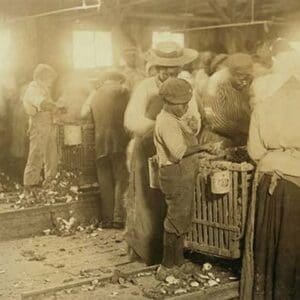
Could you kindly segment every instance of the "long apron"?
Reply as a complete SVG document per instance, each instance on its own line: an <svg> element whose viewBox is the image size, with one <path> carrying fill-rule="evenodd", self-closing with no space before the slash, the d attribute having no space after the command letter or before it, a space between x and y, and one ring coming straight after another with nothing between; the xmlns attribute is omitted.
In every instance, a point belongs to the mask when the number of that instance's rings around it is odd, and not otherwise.
<svg viewBox="0 0 300 300"><path fill-rule="evenodd" d="M148 158L156 154L153 138L153 132L141 137L135 137L133 151L130 164L130 181L126 207L127 211L127 216L125 238L127 243L142 259L148 265L160 263L162 259L163 241L163 233L164 229L163 225L166 212L166 207L163 194L159 189L151 189L149 183L149 179ZM155 118L162 108L162 100L157 96L147 108L148 116Z"/></svg>

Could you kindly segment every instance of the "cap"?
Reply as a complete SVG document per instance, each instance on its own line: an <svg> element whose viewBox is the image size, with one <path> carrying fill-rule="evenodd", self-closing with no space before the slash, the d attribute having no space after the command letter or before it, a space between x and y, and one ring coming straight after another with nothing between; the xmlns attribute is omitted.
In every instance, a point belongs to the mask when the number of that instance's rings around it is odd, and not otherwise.
<svg viewBox="0 0 300 300"><path fill-rule="evenodd" d="M165 100L166 101L173 104L182 104L186 103L190 101L192 97L193 91L191 86L186 80L177 78L168 78L161 86L159 92L159 93Z"/></svg>

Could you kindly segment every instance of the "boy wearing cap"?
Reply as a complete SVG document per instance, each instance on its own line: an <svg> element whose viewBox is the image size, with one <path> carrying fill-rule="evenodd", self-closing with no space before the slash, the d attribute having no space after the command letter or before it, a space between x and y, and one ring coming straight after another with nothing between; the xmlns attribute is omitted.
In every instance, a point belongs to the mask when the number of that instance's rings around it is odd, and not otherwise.
<svg viewBox="0 0 300 300"><path fill-rule="evenodd" d="M192 210L192 203L194 196L194 182L196 167L197 166L194 154L204 148L198 145L196 138L183 117L187 111L188 107L188 103L192 97L192 88L188 82L182 79L174 78L170 78L162 84L159 92L164 101L164 105L162 110L157 117L154 132L154 139L159 167L159 176L161 189L165 196L165 200L167 205L167 213L164 222L164 242L163 259L158 272L158 277L163 280L175 266L181 267L184 263L183 248L184 234L187 233L191 224Z"/></svg>

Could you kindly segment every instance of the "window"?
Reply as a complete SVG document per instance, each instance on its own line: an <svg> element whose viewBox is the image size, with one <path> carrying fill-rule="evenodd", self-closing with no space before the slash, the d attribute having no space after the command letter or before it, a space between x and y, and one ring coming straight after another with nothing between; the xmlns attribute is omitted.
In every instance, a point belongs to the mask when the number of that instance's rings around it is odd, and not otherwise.
<svg viewBox="0 0 300 300"><path fill-rule="evenodd" d="M300 52L300 42L298 41L294 41L289 43L290 47L294 49L299 52Z"/></svg>
<svg viewBox="0 0 300 300"><path fill-rule="evenodd" d="M113 52L112 47L111 36L110 32L92 31L74 31L73 34L73 64L75 68L87 68L104 67L112 65L113 59Z"/></svg>
<svg viewBox="0 0 300 300"><path fill-rule="evenodd" d="M0 64L1 68L5 68L9 67L11 62L12 62L11 53L11 40L10 31L8 30L0 30Z"/></svg>
<svg viewBox="0 0 300 300"><path fill-rule="evenodd" d="M161 32L160 32L153 32L152 39L152 47L156 47L157 43L167 41L172 41L177 42L180 46L184 47L184 34L182 33Z"/></svg>

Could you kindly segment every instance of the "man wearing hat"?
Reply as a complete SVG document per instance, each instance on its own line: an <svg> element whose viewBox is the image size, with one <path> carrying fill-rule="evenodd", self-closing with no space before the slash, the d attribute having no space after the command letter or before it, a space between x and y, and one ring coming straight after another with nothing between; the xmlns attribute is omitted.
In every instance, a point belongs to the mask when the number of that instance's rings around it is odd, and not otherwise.
<svg viewBox="0 0 300 300"><path fill-rule="evenodd" d="M250 119L250 94L249 89L252 79L253 64L250 55L241 53L237 53L228 57L226 61L226 68L215 73L208 81L203 94L201 101L199 101L201 114L203 125L202 131L200 135L200 143L203 144L210 142L221 142L222 148L241 146L246 145Z"/></svg>
<svg viewBox="0 0 300 300"><path fill-rule="evenodd" d="M192 87L187 81L177 78L170 78L161 85L159 93L163 99L164 105L162 110L157 117L154 133L154 139L159 167L159 178L161 190L164 194L167 207L167 212L164 221L164 238L163 259L160 267L158 270L158 278L163 280L172 273L172 267L184 267L183 244L184 240L184 236L189 230L191 224L192 212L192 205L194 197L194 184L197 165L195 156L191 155L201 150L201 146L198 145L196 136L192 134L185 124L183 117L188 109L188 104L192 97Z"/></svg>
<svg viewBox="0 0 300 300"><path fill-rule="evenodd" d="M124 122L126 127L133 135L133 148L129 163L130 171L130 180L127 204L127 220L125 238L129 247L130 253L138 256L144 260L148 265L161 262L162 257L163 239L163 222L165 214L165 207L161 191L157 189L151 189L149 185L149 181L148 158L152 157L155 153L155 148L153 140L153 131L156 118L163 106L163 101L159 91L160 86L170 77L177 77L182 66L193 61L198 55L197 51L190 49L182 49L177 43L171 42L163 42L157 44L157 48L149 50L146 54L146 61L151 63L157 66L158 75L143 80L134 91L126 110ZM199 128L200 116L197 110L193 111L189 108L187 114Z"/></svg>

